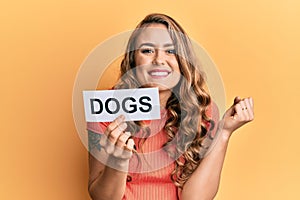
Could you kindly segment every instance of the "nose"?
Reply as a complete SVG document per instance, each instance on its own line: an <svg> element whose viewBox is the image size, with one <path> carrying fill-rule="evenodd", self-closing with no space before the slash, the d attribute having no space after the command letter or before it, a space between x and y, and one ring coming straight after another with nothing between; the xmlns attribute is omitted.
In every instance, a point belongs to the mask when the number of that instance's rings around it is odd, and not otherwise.
<svg viewBox="0 0 300 200"><path fill-rule="evenodd" d="M166 60L165 62L165 60L164 51L160 49L156 49L155 51L155 55L153 59L153 64L156 65L165 65Z"/></svg>

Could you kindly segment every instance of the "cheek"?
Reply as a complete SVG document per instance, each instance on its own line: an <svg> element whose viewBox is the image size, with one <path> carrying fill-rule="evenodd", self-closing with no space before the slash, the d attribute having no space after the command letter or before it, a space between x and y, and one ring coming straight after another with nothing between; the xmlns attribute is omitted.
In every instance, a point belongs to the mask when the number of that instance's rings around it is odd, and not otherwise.
<svg viewBox="0 0 300 200"><path fill-rule="evenodd" d="M175 71L179 73L180 73L179 65L176 59L172 59L174 60L171 60L169 64L170 64L170 65L173 69Z"/></svg>
<svg viewBox="0 0 300 200"><path fill-rule="evenodd" d="M138 54L135 56L135 60L136 66L138 66L145 65L151 62L151 59L149 57Z"/></svg>
<svg viewBox="0 0 300 200"><path fill-rule="evenodd" d="M144 71L142 66L138 66L138 64L136 68L135 67L136 71L136 79L139 81L137 82L143 83L144 81Z"/></svg>
<svg viewBox="0 0 300 200"><path fill-rule="evenodd" d="M136 68L135 66L135 70L137 78L140 77L138 76L142 74L142 70L140 66L137 66Z"/></svg>

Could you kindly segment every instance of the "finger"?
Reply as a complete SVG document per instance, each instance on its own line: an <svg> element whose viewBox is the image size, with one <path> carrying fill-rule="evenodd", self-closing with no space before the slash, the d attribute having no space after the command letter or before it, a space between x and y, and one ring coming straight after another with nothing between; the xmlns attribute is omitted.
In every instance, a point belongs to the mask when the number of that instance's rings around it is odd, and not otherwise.
<svg viewBox="0 0 300 200"><path fill-rule="evenodd" d="M237 104L241 101L241 98L238 96L237 95L234 99L234 100L233 104L229 110L228 110L231 117L235 118L236 113L235 106ZM230 110L232 111L229 111Z"/></svg>
<svg viewBox="0 0 300 200"><path fill-rule="evenodd" d="M124 150L122 156L122 157L126 159L130 158L132 156L132 152L134 149L134 141L133 139L129 139L126 146L125 145Z"/></svg>
<svg viewBox="0 0 300 200"><path fill-rule="evenodd" d="M115 150L115 144L113 143L108 139L105 147L105 152L106 150L107 154L112 154Z"/></svg>
<svg viewBox="0 0 300 200"><path fill-rule="evenodd" d="M234 105L239 103L241 100L242 99L238 96L236 96L234 100Z"/></svg>
<svg viewBox="0 0 300 200"><path fill-rule="evenodd" d="M135 148L134 147L135 144L133 139L129 139L126 146L124 147L126 147L125 150L127 150L131 151Z"/></svg>
<svg viewBox="0 0 300 200"><path fill-rule="evenodd" d="M121 156L123 152L123 148L118 146L115 146L114 151L112 154L114 157L120 157Z"/></svg>
<svg viewBox="0 0 300 200"><path fill-rule="evenodd" d="M247 107L244 99L242 100L238 103L241 107L242 113L241 111L242 120L245 120L247 117L248 116Z"/></svg>
<svg viewBox="0 0 300 200"><path fill-rule="evenodd" d="M234 116L233 114L233 119L235 119L236 120L241 118L242 114L242 107L240 103L239 103L237 104L236 104L234 108L235 112Z"/></svg>
<svg viewBox="0 0 300 200"><path fill-rule="evenodd" d="M124 122L125 117L122 115L119 116L112 122L108 125L104 133L106 135L107 135L108 138L110 134L113 130L114 130L121 124Z"/></svg>
<svg viewBox="0 0 300 200"><path fill-rule="evenodd" d="M253 110L254 104L252 97L249 98L251 107Z"/></svg>
<svg viewBox="0 0 300 200"><path fill-rule="evenodd" d="M118 125L110 134L108 138L112 143L116 144L117 141L120 136L125 130L127 128L127 124L125 123L121 123L123 124Z"/></svg>
<svg viewBox="0 0 300 200"><path fill-rule="evenodd" d="M130 136L131 138L131 136L130 132L123 132L125 133L121 134L116 143L116 144L118 147L122 147L122 149L125 145L126 147L126 143L129 138Z"/></svg>
<svg viewBox="0 0 300 200"><path fill-rule="evenodd" d="M243 100L242 100L238 103L240 104L243 111L247 109L244 98Z"/></svg>
<svg viewBox="0 0 300 200"><path fill-rule="evenodd" d="M120 157L122 155L124 148L126 145L126 143L128 139L131 135L130 132L126 132L122 134L121 134L116 143L115 149L113 155L113 156L118 157Z"/></svg>
<svg viewBox="0 0 300 200"><path fill-rule="evenodd" d="M106 147L105 145L106 149L105 147L107 153L110 154L111 154L115 151L115 147L117 140L121 134L122 134L125 129L126 129L127 125L126 123L123 123L121 124L114 129L109 135L106 141Z"/></svg>
<svg viewBox="0 0 300 200"><path fill-rule="evenodd" d="M251 116L250 112L251 114L251 107L249 101L249 100L250 99L246 98L242 101L244 101L245 107L244 106L245 120L248 121L249 121L251 117L250 114Z"/></svg>
<svg viewBox="0 0 300 200"><path fill-rule="evenodd" d="M251 99L247 98L246 97L245 102L247 108L248 118L249 122L251 119L252 121L254 117L253 112L253 111L250 100Z"/></svg>

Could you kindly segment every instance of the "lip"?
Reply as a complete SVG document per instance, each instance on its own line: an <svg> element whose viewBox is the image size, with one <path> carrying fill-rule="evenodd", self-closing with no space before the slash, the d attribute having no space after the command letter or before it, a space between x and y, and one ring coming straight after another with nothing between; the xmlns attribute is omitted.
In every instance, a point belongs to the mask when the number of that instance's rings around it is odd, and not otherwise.
<svg viewBox="0 0 300 200"><path fill-rule="evenodd" d="M172 72L170 70L162 69L155 69L148 71L148 73L151 77L155 79L164 78L168 76L170 76L168 75Z"/></svg>

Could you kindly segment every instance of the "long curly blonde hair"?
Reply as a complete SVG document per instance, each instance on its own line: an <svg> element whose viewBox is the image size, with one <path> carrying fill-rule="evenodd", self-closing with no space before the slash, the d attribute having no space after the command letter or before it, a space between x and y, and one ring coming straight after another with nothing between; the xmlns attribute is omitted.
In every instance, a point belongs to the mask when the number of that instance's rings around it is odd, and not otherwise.
<svg viewBox="0 0 300 200"><path fill-rule="evenodd" d="M177 85L172 89L171 95L168 99L166 105L169 115L164 127L168 137L168 141L164 146L165 150L175 159L175 168L170 176L176 186L182 188L184 184L189 178L201 161L202 157L200 152L202 147L202 142L208 132L206 124L211 122L205 111L211 102L210 96L205 89L204 73L200 69L200 65L193 50L191 42L183 29L175 20L168 16L163 14L154 13L147 16L139 23L129 39L124 57L121 63L121 72L119 81L114 87L115 89L136 88L140 86L137 80L133 69L136 67L135 60L136 41L142 30L151 24L156 23L162 24L166 26L173 42L175 47L177 61L179 65L181 74L181 79ZM146 136L150 134L149 128L141 121L128 122L129 130L134 133L142 130Z"/></svg>

